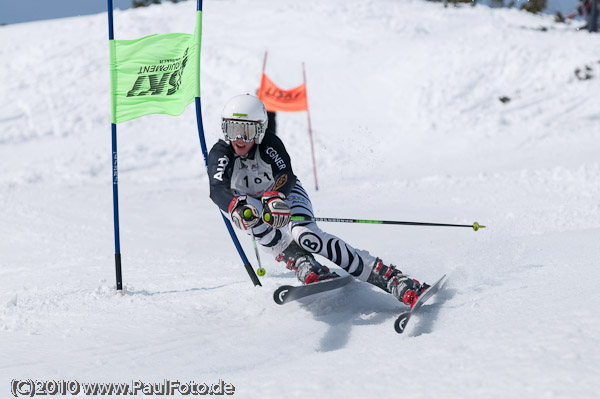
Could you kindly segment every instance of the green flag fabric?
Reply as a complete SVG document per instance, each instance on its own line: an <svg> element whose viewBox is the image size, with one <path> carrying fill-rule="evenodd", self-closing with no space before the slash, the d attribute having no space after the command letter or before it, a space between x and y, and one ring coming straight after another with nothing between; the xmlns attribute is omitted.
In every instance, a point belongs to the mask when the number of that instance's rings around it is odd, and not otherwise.
<svg viewBox="0 0 600 399"><path fill-rule="evenodd" d="M195 34L172 33L152 35L135 40L110 40L111 114L111 121L116 124L149 114L160 113L176 116L181 114L187 105L194 101L194 97L200 97L200 67L201 11L197 11Z"/></svg>

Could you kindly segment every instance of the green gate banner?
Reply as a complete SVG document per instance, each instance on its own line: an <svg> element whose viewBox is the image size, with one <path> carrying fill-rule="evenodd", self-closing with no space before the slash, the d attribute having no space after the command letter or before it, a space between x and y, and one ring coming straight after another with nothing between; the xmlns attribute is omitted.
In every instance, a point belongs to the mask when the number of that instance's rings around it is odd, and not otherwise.
<svg viewBox="0 0 600 399"><path fill-rule="evenodd" d="M109 40L111 91L111 122L117 124L146 115L158 113L176 116L181 114L187 105L193 102L195 97L200 97L200 73L201 11L197 11L195 34L173 33L151 35L135 40Z"/></svg>

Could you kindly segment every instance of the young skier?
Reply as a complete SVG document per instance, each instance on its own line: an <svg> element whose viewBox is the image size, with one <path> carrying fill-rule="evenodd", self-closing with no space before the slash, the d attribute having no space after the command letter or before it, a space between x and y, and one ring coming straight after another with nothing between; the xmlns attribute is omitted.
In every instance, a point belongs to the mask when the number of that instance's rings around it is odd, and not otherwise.
<svg viewBox="0 0 600 399"><path fill-rule="evenodd" d="M252 233L263 249L275 256L276 260L285 262L288 269L294 270L299 279L304 285L338 276L314 258L313 254L321 255L342 268L359 280L366 281L392 294L403 303L412 307L420 294L430 286L410 278L392 266L384 265L380 259L372 256L367 251L355 249L339 238L321 230L314 221L290 221L291 216L314 217L311 200L292 170L291 161L283 143L275 134L266 134L268 122L267 113L263 104L258 98L251 95L239 95L227 102L222 113L222 130L224 137L213 146L208 157L208 170L210 186L210 197L238 228Z"/></svg>

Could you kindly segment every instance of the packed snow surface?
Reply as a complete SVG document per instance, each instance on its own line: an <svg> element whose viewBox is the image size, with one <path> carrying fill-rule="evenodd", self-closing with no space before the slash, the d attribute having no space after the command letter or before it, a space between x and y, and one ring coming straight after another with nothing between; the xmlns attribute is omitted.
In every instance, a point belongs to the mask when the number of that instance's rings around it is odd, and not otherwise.
<svg viewBox="0 0 600 399"><path fill-rule="evenodd" d="M262 287L253 287L218 212L210 200L193 104L180 116L152 115L118 125L119 199L124 295L117 295L115 288L107 13L0 27L0 356L0 397L12 397L13 380L100 382L226 382L235 387L234 397L245 398L593 398L600 389L600 162L600 36L574 30L577 24L555 24L551 16L484 7L448 7L419 0L275 0L204 1L202 51L202 114L209 148L220 136L220 110L233 95L256 92L266 51L266 73L284 89L300 85L305 64L319 186L315 191L306 113L278 114L278 131L292 157L293 167L310 194L317 216L486 225L485 229L322 223L321 227L420 280L430 282L447 273L448 283L412 320L404 335L395 334L392 323L404 307L390 295L358 280L337 291L282 306L275 305L271 292L281 284L297 284L293 273L264 254ZM196 1L115 12L115 38L132 39L156 33L194 31ZM238 237L255 269L257 265L250 238L241 232Z"/></svg>

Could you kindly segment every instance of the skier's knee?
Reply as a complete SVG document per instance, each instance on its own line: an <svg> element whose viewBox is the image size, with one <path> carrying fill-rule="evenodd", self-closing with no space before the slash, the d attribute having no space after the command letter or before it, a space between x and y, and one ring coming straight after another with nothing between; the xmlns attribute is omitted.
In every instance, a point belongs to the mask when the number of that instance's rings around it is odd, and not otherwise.
<svg viewBox="0 0 600 399"><path fill-rule="evenodd" d="M294 235L294 239L298 245L306 251L312 253L320 253L323 248L323 242L320 236L309 230L308 231L304 231L300 234Z"/></svg>

